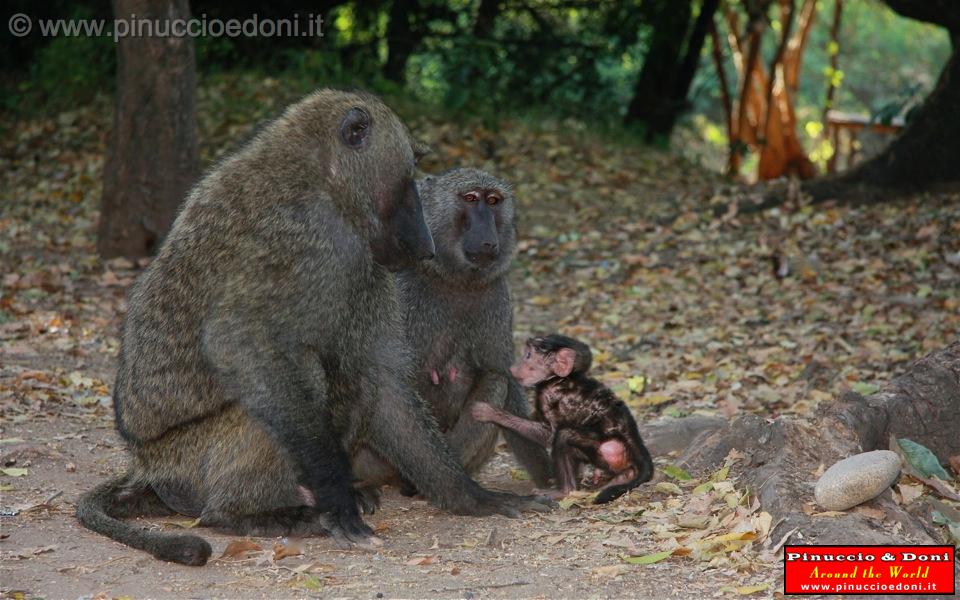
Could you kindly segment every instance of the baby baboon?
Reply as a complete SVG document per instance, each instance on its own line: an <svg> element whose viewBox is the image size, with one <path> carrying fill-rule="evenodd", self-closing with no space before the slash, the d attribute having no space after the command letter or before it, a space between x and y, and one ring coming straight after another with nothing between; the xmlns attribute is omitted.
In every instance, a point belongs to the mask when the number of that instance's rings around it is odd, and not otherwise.
<svg viewBox="0 0 960 600"><path fill-rule="evenodd" d="M473 404L472 413L477 420L496 423L551 449L558 486L562 494L576 490L579 465L588 463L597 468L593 481L604 484L594 503L609 502L650 479L653 473L652 460L640 437L636 423L627 407L609 388L587 375L592 359L589 347L578 340L555 334L528 340L523 358L510 370L522 385L536 388L536 407L534 420L522 419L485 403Z"/></svg>
<svg viewBox="0 0 960 600"><path fill-rule="evenodd" d="M466 408L480 400L524 418L530 413L523 391L508 373L513 360L512 313L507 275L515 247L515 200L508 184L478 169L457 169L418 182L425 218L436 245L436 257L397 273L406 333L414 356L416 387L430 408L453 451L471 474L480 468L494 452L499 430L494 425L477 423ZM545 449L509 429L504 432L511 449L539 486L549 485L550 465ZM365 454L354 466L364 486L396 481L381 464L374 470L373 457Z"/></svg>
<svg viewBox="0 0 960 600"><path fill-rule="evenodd" d="M376 98L365 93L321 90L292 106L237 153L221 162L192 190L158 254L130 291L114 395L117 426L133 457L129 473L102 484L81 498L76 515L85 526L165 560L200 566L212 551L202 537L145 532L118 519L143 512L174 511L200 518L200 523L240 534L331 534L342 542L379 543L360 517L349 457L362 447L372 448L435 503L459 514L517 514L521 510L546 508L543 499L487 491L472 480L454 456L409 381L410 369L392 271L435 253L413 180L418 149L400 119Z"/></svg>

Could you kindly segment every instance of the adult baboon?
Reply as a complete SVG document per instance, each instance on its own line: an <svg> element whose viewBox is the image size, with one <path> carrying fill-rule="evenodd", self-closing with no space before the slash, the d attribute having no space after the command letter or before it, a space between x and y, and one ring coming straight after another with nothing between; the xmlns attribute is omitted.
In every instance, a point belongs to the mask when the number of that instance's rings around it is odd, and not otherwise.
<svg viewBox="0 0 960 600"><path fill-rule="evenodd" d="M474 420L469 412L470 403L483 401L523 418L530 412L522 389L508 373L513 360L512 312L507 275L516 244L515 202L510 185L484 171L464 167L418 181L426 221L436 245L436 256L397 273L406 333L414 355L415 383L455 453L469 472L476 472L493 454L498 434L497 427ZM511 449L539 486L549 486L550 462L544 448L511 430L503 431ZM355 469L363 485L400 484L393 471L368 453L355 460Z"/></svg>
<svg viewBox="0 0 960 600"><path fill-rule="evenodd" d="M117 428L128 444L133 461L127 474L100 485L79 500L77 515L85 526L168 561L204 565L212 549L201 537L140 531L117 517L171 509L200 519L200 524L243 534L307 534L325 532L345 541L376 543L360 516L348 457L361 446L373 448L437 505L459 514L517 514L519 510L544 508L543 499L487 491L474 482L456 460L409 382L409 357L404 345L392 271L434 254L413 179L418 150L400 119L376 98L365 93L321 90L292 106L237 153L221 162L192 190L158 255L130 291L114 394Z"/></svg>

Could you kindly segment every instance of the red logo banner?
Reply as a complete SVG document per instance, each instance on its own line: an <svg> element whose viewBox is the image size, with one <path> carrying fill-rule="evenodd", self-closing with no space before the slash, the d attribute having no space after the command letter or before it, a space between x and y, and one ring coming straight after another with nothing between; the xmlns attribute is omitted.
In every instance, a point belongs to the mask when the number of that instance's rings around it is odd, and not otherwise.
<svg viewBox="0 0 960 600"><path fill-rule="evenodd" d="M869 594L908 594L915 595L930 594L943 595L955 593L955 546L910 546L904 545L882 546L789 546L784 546L785 594L842 594L846 595Z"/></svg>

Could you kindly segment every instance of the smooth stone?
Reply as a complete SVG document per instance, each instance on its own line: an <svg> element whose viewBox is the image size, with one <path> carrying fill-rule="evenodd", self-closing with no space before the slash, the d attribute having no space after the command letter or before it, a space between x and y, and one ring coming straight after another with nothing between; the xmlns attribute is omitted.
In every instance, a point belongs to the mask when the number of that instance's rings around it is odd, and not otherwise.
<svg viewBox="0 0 960 600"><path fill-rule="evenodd" d="M867 501L876 497L896 481L900 473L900 457L894 452L887 450L877 450L852 456L835 463L821 476L815 487L815 498L817 503L826 510L842 511Z"/></svg>

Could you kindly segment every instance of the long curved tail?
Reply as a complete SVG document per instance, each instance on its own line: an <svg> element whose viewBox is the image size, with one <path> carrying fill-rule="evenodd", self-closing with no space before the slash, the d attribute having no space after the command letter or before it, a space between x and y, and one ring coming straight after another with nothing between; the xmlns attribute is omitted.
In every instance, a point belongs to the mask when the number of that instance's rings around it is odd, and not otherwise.
<svg viewBox="0 0 960 600"><path fill-rule="evenodd" d="M203 566L210 557L212 550L208 542L198 536L167 534L142 530L116 517L131 516L144 513L149 506L156 507L159 500L148 487L130 487L130 475L128 474L104 482L82 496L77 504L76 515L81 524L87 528L131 547L146 551L161 560L195 566Z"/></svg>

